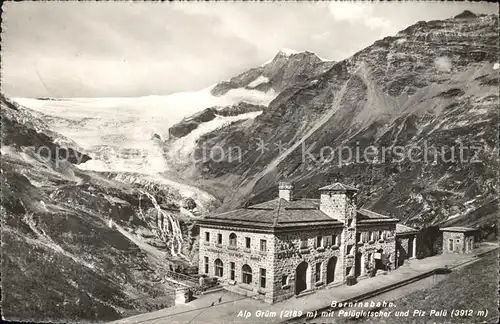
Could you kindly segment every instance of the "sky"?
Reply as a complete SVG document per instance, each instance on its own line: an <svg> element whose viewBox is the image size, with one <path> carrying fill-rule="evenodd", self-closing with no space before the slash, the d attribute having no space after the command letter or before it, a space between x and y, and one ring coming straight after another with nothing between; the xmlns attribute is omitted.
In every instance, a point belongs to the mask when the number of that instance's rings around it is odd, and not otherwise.
<svg viewBox="0 0 500 324"><path fill-rule="evenodd" d="M229 78L272 59L281 48L312 51L322 58L338 61L346 58L383 37L392 35L418 21L450 18L466 9L479 13L498 13L498 5L480 2L404 2L400 3L320 2L285 3L281 2L191 2L185 3L123 2L40 2L23 1L3 3L2 41L1 92L10 97L131 97L153 95L164 95L177 92L198 90Z"/></svg>

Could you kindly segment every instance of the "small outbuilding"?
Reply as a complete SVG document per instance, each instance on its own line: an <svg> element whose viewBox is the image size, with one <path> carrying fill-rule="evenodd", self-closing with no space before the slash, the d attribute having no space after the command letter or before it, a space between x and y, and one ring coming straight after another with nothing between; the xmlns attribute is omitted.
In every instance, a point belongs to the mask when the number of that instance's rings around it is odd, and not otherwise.
<svg viewBox="0 0 500 324"><path fill-rule="evenodd" d="M472 253L474 249L475 241L475 234L477 230L473 228L463 227L447 227L439 229L443 232L443 254L452 253Z"/></svg>

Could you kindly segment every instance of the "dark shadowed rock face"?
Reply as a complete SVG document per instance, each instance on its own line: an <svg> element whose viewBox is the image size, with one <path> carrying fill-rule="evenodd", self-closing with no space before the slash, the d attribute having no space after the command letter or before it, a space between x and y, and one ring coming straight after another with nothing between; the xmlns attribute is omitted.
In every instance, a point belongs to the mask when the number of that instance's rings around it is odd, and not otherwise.
<svg viewBox="0 0 500 324"><path fill-rule="evenodd" d="M472 12L468 10L466 10L461 13L455 16L454 18L457 19L474 18L475 18L478 16Z"/></svg>
<svg viewBox="0 0 500 324"><path fill-rule="evenodd" d="M214 119L218 116L229 117L257 111L263 111L267 107L259 105L256 105L244 102L241 102L235 105L222 107L214 107L208 108L186 119L185 119L169 128L169 138L173 139L183 137L187 135L204 123L208 122Z"/></svg>
<svg viewBox="0 0 500 324"><path fill-rule="evenodd" d="M254 203L275 197L278 180L295 181L298 196L317 197L317 189L335 179L360 186L359 204L379 212L393 215L416 227L448 222L472 226L492 223L498 213L494 188L497 183L498 158L496 153L498 114L498 69L493 68L498 52L498 16L481 16L470 19L451 19L440 21L419 22L390 37L385 37L347 59L337 63L322 73L302 78L305 69L297 67L297 73L287 72L296 81L285 85L277 75L273 87L285 86L265 111L251 123L238 122L201 137L198 142L199 147L222 146L227 152L236 146L243 150L243 158L238 161L200 161L185 173L200 178L207 187L226 200L221 210L232 209L249 201ZM374 162L361 156L361 161L338 161L337 156L328 161L329 148L363 152L371 144L379 150L378 160ZM258 67L251 76L244 73L217 90L222 92L231 87L240 87L264 72L265 67ZM395 146L407 153L414 146L421 148L411 161L406 154L400 162L393 150ZM437 164L431 158L424 145L435 147L441 152ZM305 66L313 67L318 60L311 58ZM390 150L381 162L381 149ZM269 144L263 151L257 139ZM466 147L459 161L460 144ZM289 149L279 153L278 143ZM480 215L474 212L481 208L486 211ZM283 59L278 57L272 61L278 63Z"/></svg>

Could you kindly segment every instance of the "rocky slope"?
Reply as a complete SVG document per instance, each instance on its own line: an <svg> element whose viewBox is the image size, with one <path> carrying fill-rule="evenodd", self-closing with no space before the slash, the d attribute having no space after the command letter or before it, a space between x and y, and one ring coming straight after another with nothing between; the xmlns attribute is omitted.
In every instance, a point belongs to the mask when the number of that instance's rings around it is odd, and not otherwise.
<svg viewBox="0 0 500 324"><path fill-rule="evenodd" d="M42 121L31 115L30 111L1 97L2 146L1 151L1 200L2 314L4 319L40 322L99 321L110 320L172 304L172 284L165 280L166 271L188 269L196 255L196 230L193 226L193 217L197 207L193 201L184 201L177 190L167 190L167 185L150 188L138 183L132 184L114 180L108 175L79 169L76 165L89 160L89 156L65 145L71 141L56 133L49 131Z"/></svg>
<svg viewBox="0 0 500 324"><path fill-rule="evenodd" d="M271 89L278 93L287 88L293 86L299 86L305 83L312 77L328 70L336 62L322 60L316 54L307 51L299 52L289 49L281 49L271 61L267 62L260 66L249 70L227 81L218 83L211 91L214 95L219 96L225 94L230 90L240 88L251 89L255 89L266 92Z"/></svg>
<svg viewBox="0 0 500 324"><path fill-rule="evenodd" d="M307 51L299 52L289 49L281 49L273 59L256 68L248 70L229 80L217 83L211 90L212 96L223 96L232 91L258 91L264 93L275 93L278 97L285 89L301 86L309 82L311 78L321 74L333 66L335 62L322 60L316 54ZM164 143L163 147L170 165L184 165L189 164L190 157L195 153L197 140L206 134L238 122L252 123L252 120L262 112L267 109L267 105L257 105L245 102L229 106L221 106L208 108L175 124L169 128L169 140Z"/></svg>
<svg viewBox="0 0 500 324"><path fill-rule="evenodd" d="M439 224L483 226L486 231L494 230L498 213L497 187L498 154L496 150L498 117L498 16L478 16L462 15L452 19L416 23L395 35L380 40L349 58L335 64L322 73L309 77L299 77L292 82L283 85L278 77L276 83L262 83L263 87L274 86L281 91L264 112L252 121L239 121L198 138L196 149L222 147L226 153L238 148L244 153L241 159L231 159L228 153L218 159L199 160L187 167L178 168L186 178L202 183L206 189L226 198L221 210L228 210L249 201L256 202L275 197L277 181L285 179L296 182L298 196L316 196L316 189L334 180L358 186L360 190L359 202L366 207L382 213L393 215L416 227ZM253 77L240 76L213 89L218 93L234 86L241 86L256 78L266 68L258 67ZM364 158L363 151L371 145L379 153ZM354 155L350 160L346 155L349 151Z"/></svg>

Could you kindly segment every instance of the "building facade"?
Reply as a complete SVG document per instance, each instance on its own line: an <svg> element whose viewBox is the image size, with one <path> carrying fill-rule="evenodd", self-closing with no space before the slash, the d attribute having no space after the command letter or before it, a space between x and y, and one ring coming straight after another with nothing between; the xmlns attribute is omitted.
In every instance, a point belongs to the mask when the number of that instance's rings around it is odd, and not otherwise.
<svg viewBox="0 0 500 324"><path fill-rule="evenodd" d="M358 209L356 205L357 188L338 183L319 189L320 199L295 199L291 183L279 183L278 199L220 214L208 216L199 221L200 229L199 274L218 277L226 289L250 296L255 296L269 303L281 301L296 295L306 294L322 287L344 283L348 276L359 278L396 266L396 243L399 234L397 224L399 220L364 209ZM405 233L405 238L417 233L412 229L412 233Z"/></svg>
<svg viewBox="0 0 500 324"><path fill-rule="evenodd" d="M475 243L475 239L474 235L476 230L472 228L462 227L448 227L439 229L443 232L443 254L452 253L472 253L474 249Z"/></svg>

